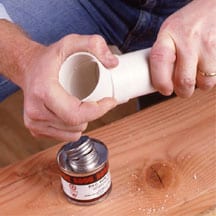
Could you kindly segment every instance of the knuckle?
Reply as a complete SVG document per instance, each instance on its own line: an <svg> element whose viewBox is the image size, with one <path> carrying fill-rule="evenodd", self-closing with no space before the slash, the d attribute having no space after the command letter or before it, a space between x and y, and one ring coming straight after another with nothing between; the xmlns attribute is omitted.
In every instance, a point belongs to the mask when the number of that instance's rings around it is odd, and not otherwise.
<svg viewBox="0 0 216 216"><path fill-rule="evenodd" d="M199 30L196 28L191 28L191 24L189 23L182 22L182 16L179 14L174 14L170 16L164 21L164 22L161 27L161 29L163 32L167 32L168 34L173 36L173 38L183 38L186 40L182 40L182 44L180 45L184 45L185 43L185 47L188 47L188 42L189 44L191 40L196 40L194 39L200 38L201 34Z"/></svg>
<svg viewBox="0 0 216 216"><path fill-rule="evenodd" d="M216 36L216 32L215 30L212 30L208 31L208 34L204 34L203 37L203 42L207 50L214 50L216 47L216 38L215 34Z"/></svg>
<svg viewBox="0 0 216 216"><path fill-rule="evenodd" d="M176 18L174 19L173 17L172 20L169 16L163 23L161 27L161 30L172 29L173 29L175 25L173 24L176 22Z"/></svg>
<svg viewBox="0 0 216 216"><path fill-rule="evenodd" d="M167 47L158 45L157 45L152 49L151 50L150 55L150 59L151 63L155 62L159 63L163 62L167 62L174 63L176 59L175 53Z"/></svg>
<svg viewBox="0 0 216 216"><path fill-rule="evenodd" d="M32 86L31 90L30 95L31 93L31 98L33 98L41 100L45 100L47 96L48 92L49 94L49 90L48 86L44 85L44 84L42 85L40 80L39 80Z"/></svg>
<svg viewBox="0 0 216 216"><path fill-rule="evenodd" d="M102 36L95 34L93 36L92 34L89 38L89 42L90 44L93 43L91 44L103 43L104 42L104 38Z"/></svg>
<svg viewBox="0 0 216 216"><path fill-rule="evenodd" d="M30 119L26 119L25 117L24 122L25 127L29 129L31 133L35 133L36 131L33 123Z"/></svg>
<svg viewBox="0 0 216 216"><path fill-rule="evenodd" d="M31 105L28 106L28 104L25 108L25 113L28 118L28 119L32 119L33 120L38 118L39 114L37 110ZM29 122L31 122L26 119L27 124Z"/></svg>
<svg viewBox="0 0 216 216"><path fill-rule="evenodd" d="M164 61L165 57L165 55L163 51L164 51L166 50L160 47L153 47L155 48L151 50L150 55L150 60L158 61L162 62L160 61Z"/></svg>
<svg viewBox="0 0 216 216"><path fill-rule="evenodd" d="M172 15L167 18L163 23L161 27L161 30L164 31L175 33L176 31L176 33L180 33L179 31L183 30L187 27L184 23L184 26L182 26L183 25L182 22L182 17L176 14L174 15ZM184 27L182 29L181 26ZM177 24L178 22L178 26Z"/></svg>
<svg viewBox="0 0 216 216"><path fill-rule="evenodd" d="M212 38L207 38L204 42L204 43L207 48L212 48L210 49L215 48L216 48L216 41L211 39Z"/></svg>
<svg viewBox="0 0 216 216"><path fill-rule="evenodd" d="M76 41L79 37L79 35L77 34L69 34L63 37L59 40L60 45L62 46L66 43L70 42L71 41Z"/></svg>
<svg viewBox="0 0 216 216"><path fill-rule="evenodd" d="M103 37L99 35L91 35L90 37L89 35L88 45L89 49L96 49L96 50L98 49L105 44L105 41Z"/></svg>
<svg viewBox="0 0 216 216"><path fill-rule="evenodd" d="M71 126L76 126L81 124L81 122L79 116L75 114L76 115L73 115L69 118L66 120L66 124L70 125Z"/></svg>

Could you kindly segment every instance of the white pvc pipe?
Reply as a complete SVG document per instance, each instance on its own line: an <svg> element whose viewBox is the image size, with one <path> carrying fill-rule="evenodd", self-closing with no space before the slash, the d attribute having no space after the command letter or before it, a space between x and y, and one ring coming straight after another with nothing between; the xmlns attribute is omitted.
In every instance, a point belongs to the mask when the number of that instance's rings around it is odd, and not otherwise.
<svg viewBox="0 0 216 216"><path fill-rule="evenodd" d="M73 54L66 59L61 68L59 74L59 80L61 84L65 89L69 93L83 101L97 101L105 97L113 97L117 100L118 104L120 104L128 101L129 99L155 92L155 89L152 87L148 63L149 48L144 50L136 51L118 56L119 62L118 66L112 69L105 68L97 58L91 54L86 52L80 52Z"/></svg>

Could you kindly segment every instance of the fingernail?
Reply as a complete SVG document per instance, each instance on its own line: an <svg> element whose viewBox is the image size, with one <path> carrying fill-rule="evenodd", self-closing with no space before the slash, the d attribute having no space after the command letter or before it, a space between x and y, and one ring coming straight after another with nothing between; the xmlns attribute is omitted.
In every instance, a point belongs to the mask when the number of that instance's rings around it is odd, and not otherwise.
<svg viewBox="0 0 216 216"><path fill-rule="evenodd" d="M162 93L166 96L170 96L173 92L173 90L167 90Z"/></svg>
<svg viewBox="0 0 216 216"><path fill-rule="evenodd" d="M166 96L170 96L173 92L173 88L167 89L169 88L161 88L157 90L163 95Z"/></svg>

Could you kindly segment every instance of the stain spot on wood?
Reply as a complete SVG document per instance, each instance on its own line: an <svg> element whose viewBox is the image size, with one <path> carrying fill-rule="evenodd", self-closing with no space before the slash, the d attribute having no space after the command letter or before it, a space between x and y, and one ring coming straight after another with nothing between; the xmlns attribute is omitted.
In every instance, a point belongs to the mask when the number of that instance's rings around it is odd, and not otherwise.
<svg viewBox="0 0 216 216"><path fill-rule="evenodd" d="M174 177L174 174L173 169L169 164L165 163L158 162L149 166L146 171L146 180L147 184L156 189L165 189L169 187L173 181Z"/></svg>

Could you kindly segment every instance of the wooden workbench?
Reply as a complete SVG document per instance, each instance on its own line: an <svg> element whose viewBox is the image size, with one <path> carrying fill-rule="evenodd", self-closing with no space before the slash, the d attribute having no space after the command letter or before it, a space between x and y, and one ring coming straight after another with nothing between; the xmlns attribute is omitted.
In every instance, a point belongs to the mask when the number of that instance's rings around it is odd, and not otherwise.
<svg viewBox="0 0 216 216"><path fill-rule="evenodd" d="M50 148L16 164L0 169L0 216L15 215L25 216L29 215L96 216L130 216L155 215L188 216L215 215L216 201L216 93L215 89L205 94L198 90L190 99L175 98L144 110L111 124L91 132L87 135L101 140L108 146L110 166L113 184L112 192L106 200L93 206L79 206L69 203L62 192L56 158L56 154L62 144Z"/></svg>

